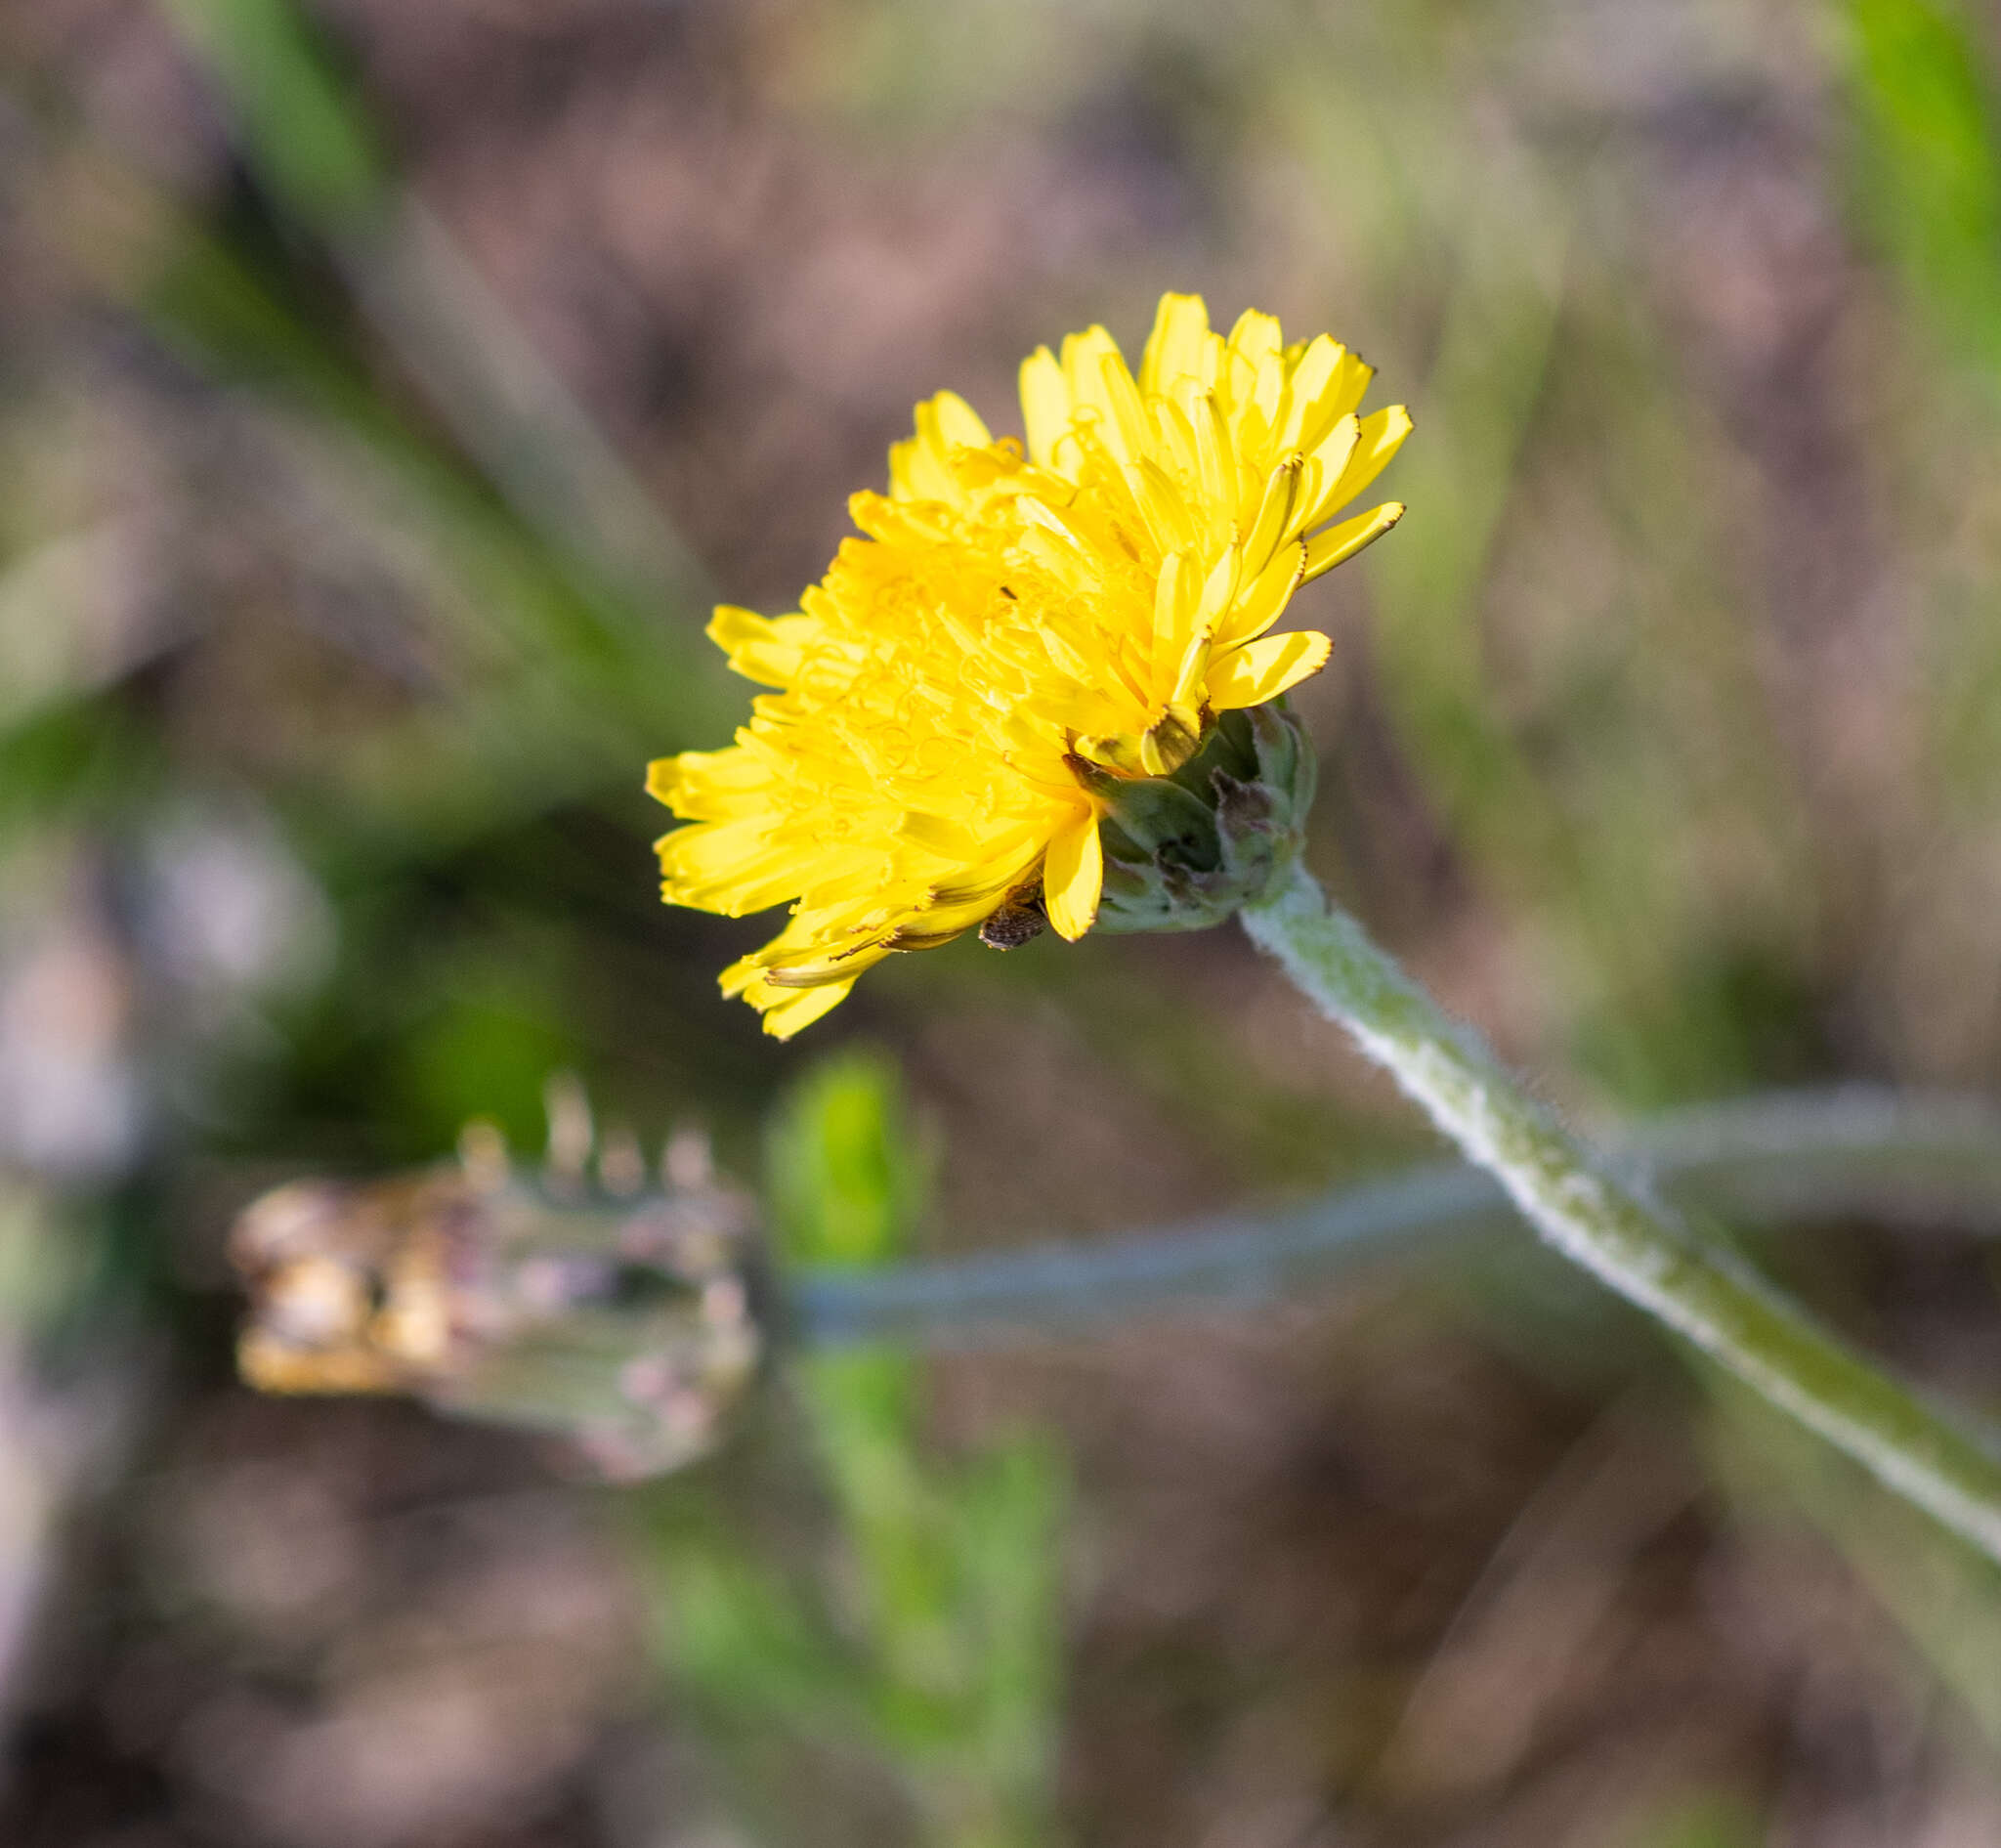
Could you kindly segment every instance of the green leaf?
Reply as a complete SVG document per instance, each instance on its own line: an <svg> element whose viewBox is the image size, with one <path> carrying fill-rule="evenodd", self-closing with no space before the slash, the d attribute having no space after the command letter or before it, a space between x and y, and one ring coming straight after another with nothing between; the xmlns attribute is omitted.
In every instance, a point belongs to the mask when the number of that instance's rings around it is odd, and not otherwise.
<svg viewBox="0 0 2001 1848"><path fill-rule="evenodd" d="M1878 238L1934 316L1980 361L2001 361L2001 97L1973 21L1944 0L1849 0L1850 71L1860 140L1854 171L1862 207Z"/></svg>
<svg viewBox="0 0 2001 1848"><path fill-rule="evenodd" d="M899 1081L888 1059L862 1051L843 1054L817 1067L783 1105L769 1137L767 1170L778 1242L789 1258L806 1263L866 1266L883 1264L905 1252L924 1186L926 1167L906 1118Z"/></svg>
<svg viewBox="0 0 2001 1848"><path fill-rule="evenodd" d="M167 13L186 37L204 55L222 80L241 136L254 147L261 171L291 211L315 226L328 230L368 212L383 196L387 173L365 119L350 103L322 52L287 0L168 0Z"/></svg>

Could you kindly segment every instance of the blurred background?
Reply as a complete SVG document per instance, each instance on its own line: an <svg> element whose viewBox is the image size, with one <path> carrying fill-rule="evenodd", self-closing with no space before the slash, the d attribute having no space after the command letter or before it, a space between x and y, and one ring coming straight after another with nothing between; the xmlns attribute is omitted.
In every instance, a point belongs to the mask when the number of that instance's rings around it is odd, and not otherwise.
<svg viewBox="0 0 2001 1848"><path fill-rule="evenodd" d="M695 1124L746 1183L772 1171L807 1256L827 1200L856 1189L873 1253L974 1251L1294 1201L1434 1152L1411 1115L1231 932L899 957L790 1049L713 984L760 929L658 904L646 759L726 740L745 704L700 632L716 597L781 613L820 572L918 398L950 384L1006 429L1020 357L1096 320L1135 350L1166 288L1347 340L1418 423L1384 487L1412 508L1397 534L1294 606L1338 646L1298 701L1323 750L1314 862L1380 935L1585 1121L1835 1079L1993 1092L2001 1077L2001 41L1985 8L1924 0L19 0L0 15L0 1840L25 1848L743 1848L769 1843L1983 1848L2001 1838L2001 1579L1691 1373L1665 1344L1529 1249L1378 1268L1338 1290L960 1353L829 1355L787 1370L723 1455L657 1485L593 1487L543 1443L389 1402L261 1400L234 1383L229 1222L258 1190L301 1172L369 1177L440 1158L474 1115L537 1147L546 1076L567 1068L647 1142ZM2001 1409L2001 1269L1968 1239L1833 1218L1773 1257L1848 1331L1964 1403Z"/></svg>

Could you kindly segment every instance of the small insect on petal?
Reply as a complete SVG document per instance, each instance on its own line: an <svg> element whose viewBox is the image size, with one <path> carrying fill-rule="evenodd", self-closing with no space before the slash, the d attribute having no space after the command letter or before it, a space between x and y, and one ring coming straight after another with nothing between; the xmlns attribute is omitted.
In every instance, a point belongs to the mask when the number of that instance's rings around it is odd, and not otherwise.
<svg viewBox="0 0 2001 1848"><path fill-rule="evenodd" d="M1003 951L1019 947L1043 934L1048 923L1039 887L1009 894L982 924L979 931L980 940L988 947Z"/></svg>

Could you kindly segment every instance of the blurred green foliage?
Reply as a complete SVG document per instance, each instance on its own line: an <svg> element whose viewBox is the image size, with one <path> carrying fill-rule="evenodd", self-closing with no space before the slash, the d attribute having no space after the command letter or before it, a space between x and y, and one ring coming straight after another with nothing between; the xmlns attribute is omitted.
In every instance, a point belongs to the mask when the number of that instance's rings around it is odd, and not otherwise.
<svg viewBox="0 0 2001 1848"><path fill-rule="evenodd" d="M1896 1627L1989 1750L2001 1753L2001 1568L1879 1490L1843 1460L1800 1440L1764 1406L1726 1382L1716 1380L1704 1436L1710 1467L1729 1496L1734 1516L1751 1526L1797 1540L1803 1528L1824 1539Z"/></svg>
<svg viewBox="0 0 2001 1848"><path fill-rule="evenodd" d="M223 78L248 146L254 148L275 191L304 222L326 228L359 218L380 203L389 178L373 135L326 62L308 20L283 0L167 0L168 13Z"/></svg>
<svg viewBox="0 0 2001 1848"><path fill-rule="evenodd" d="M1870 232L1900 268L1940 332L1980 365L1991 384L2001 382L2001 90L1983 33L1993 24L1950 0L1846 0L1857 137L1853 181Z"/></svg>
<svg viewBox="0 0 2001 1848"><path fill-rule="evenodd" d="M797 1562L774 1560L683 1490L659 1495L649 1553L664 1665L738 1762L737 1798L776 1841L828 1842L829 1815L774 1772L787 1747L812 1743L887 1769L917 1840L944 1848L1022 1848L1050 1840L1061 1698L1063 1468L1050 1441L1033 1434L990 1439L968 1457L947 1464L930 1457L919 1361L906 1351L862 1349L797 1355L788 1370L831 1525ZM924 1159L892 1064L858 1051L817 1065L791 1092L771 1129L769 1185L781 1256L801 1264L875 1267L904 1256L924 1204Z"/></svg>
<svg viewBox="0 0 2001 1848"><path fill-rule="evenodd" d="M1654 1813L1629 1830L1620 1848L1758 1848L1768 1839L1765 1822L1755 1808L1742 1799L1726 1792L1697 1791L1654 1807Z"/></svg>
<svg viewBox="0 0 2001 1848"><path fill-rule="evenodd" d="M820 1063L794 1088L788 1105L775 1115L767 1136L767 1195L775 1221L778 1248L789 1262L809 1265L880 1266L903 1256L928 1189L927 1153L914 1132L899 1077L887 1056L858 1049Z"/></svg>

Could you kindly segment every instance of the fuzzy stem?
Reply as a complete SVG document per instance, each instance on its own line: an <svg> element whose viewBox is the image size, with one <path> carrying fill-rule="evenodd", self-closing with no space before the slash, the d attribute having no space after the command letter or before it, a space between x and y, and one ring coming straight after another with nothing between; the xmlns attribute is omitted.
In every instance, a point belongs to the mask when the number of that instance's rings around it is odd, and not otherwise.
<svg viewBox="0 0 2001 1848"><path fill-rule="evenodd" d="M1372 1259L1515 1231L1519 1217L1492 1175L1466 1164L1444 1161L1364 1183L1269 1215L1227 1214L1109 1239L1029 1245L871 1268L821 1265L790 1268L781 1279L788 1322L805 1345L816 1348L880 1340L960 1348L1127 1319L1181 1304L1245 1306L1320 1287ZM1706 1213L1766 1228L1857 1218L1988 1238L2001 1237L2001 1113L1980 1099L1848 1087L1831 1092L1769 1094L1685 1109L1617 1130L1601 1148L1621 1174L1639 1176Z"/></svg>
<svg viewBox="0 0 2001 1848"><path fill-rule="evenodd" d="M1822 1328L1729 1251L1700 1241L1664 1208L1605 1173L1549 1111L1529 1098L1469 1031L1449 1019L1345 912L1329 904L1312 876L1299 866L1274 897L1242 912L1246 929L1330 1019L1343 1026L1475 1164L1490 1172L1545 1240L1859 1463L1881 1482L2001 1562L2001 1459Z"/></svg>

